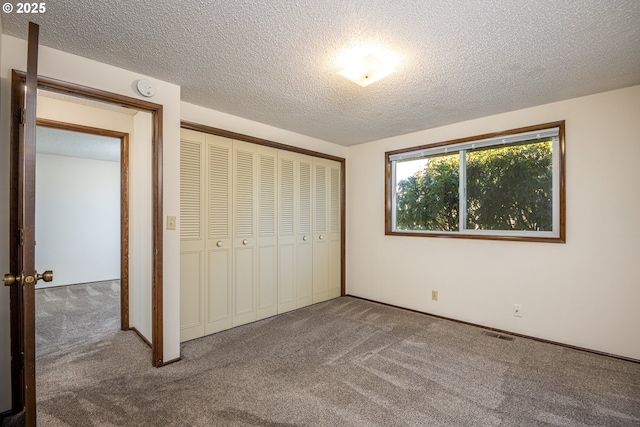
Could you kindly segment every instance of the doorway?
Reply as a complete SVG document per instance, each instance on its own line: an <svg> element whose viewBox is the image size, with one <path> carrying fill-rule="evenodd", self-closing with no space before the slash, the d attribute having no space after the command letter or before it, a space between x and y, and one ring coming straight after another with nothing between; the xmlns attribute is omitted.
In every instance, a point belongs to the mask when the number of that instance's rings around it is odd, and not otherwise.
<svg viewBox="0 0 640 427"><path fill-rule="evenodd" d="M148 226L147 235L148 249L144 255L148 258L150 266L149 273L149 288L148 295L141 295L140 298L147 298L149 305L148 311L150 344L152 348L152 365L157 366L164 366L163 353L162 294L162 259L163 253L162 246L162 106L157 104L53 79L44 77L37 77L38 89L112 106L129 108L143 113L143 121L148 125L147 132L150 143L147 144L148 154L144 156L149 168L148 176L144 178L149 184L146 194L148 198ZM18 411L24 406L25 390L22 380L23 367L20 362L23 351L21 345L23 333L20 312L21 302L12 288L11 311L12 362L12 386L13 404L14 410ZM25 74L14 70L12 76L12 141L12 147L17 147L21 125L21 118L23 113ZM19 244L19 237L12 236L11 247L12 269L17 263L17 248ZM18 191L14 181L12 185L12 206L17 206ZM17 218L11 216L12 229L16 229ZM128 247L132 240L127 239L123 247ZM12 161L15 166L17 157L12 153ZM130 271L120 277L130 277Z"/></svg>
<svg viewBox="0 0 640 427"><path fill-rule="evenodd" d="M36 141L36 241L35 253L36 269L55 264L57 270L52 282L38 285L36 292L36 351L40 355L88 340L96 340L113 330L129 330L129 307L128 246L122 243L128 241L128 154L129 134L40 118L37 120ZM39 103L49 107L52 101L57 110L64 106L60 100L45 99L46 93L40 92Z"/></svg>
<svg viewBox="0 0 640 427"><path fill-rule="evenodd" d="M51 285L55 286L120 279L120 330L130 329L130 201L130 135L134 133L136 110L119 107L40 89L38 95L36 158L45 162L36 161L36 199L36 240L41 242L36 247L36 267L43 269L48 265L55 265L57 270ZM139 144L149 145L150 135L140 135ZM142 338L148 342L151 334ZM86 216L91 216L93 220L87 221ZM38 188L43 184L48 188Z"/></svg>
<svg viewBox="0 0 640 427"><path fill-rule="evenodd" d="M60 99L53 99L43 90L38 95L40 105L36 133L36 234L35 265L42 270L45 265L56 265L56 272L52 282L40 284L35 289L37 396L38 402L63 390L61 382L45 380L56 370L50 368L63 359L72 360L92 348L112 339L120 329L127 330L129 281L126 275L122 277L121 271L128 268L128 248L121 243L128 240L128 156L120 154L128 151L129 135L126 133L43 119L53 109L75 111L75 121L83 122L81 113L90 108L69 104ZM122 115L122 123L132 122L132 115ZM90 109L92 115L100 113Z"/></svg>

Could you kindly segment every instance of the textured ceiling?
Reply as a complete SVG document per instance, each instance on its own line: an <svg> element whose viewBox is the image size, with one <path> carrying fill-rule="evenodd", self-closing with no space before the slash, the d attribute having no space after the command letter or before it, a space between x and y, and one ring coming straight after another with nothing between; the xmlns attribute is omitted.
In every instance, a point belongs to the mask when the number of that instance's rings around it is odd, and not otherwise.
<svg viewBox="0 0 640 427"><path fill-rule="evenodd" d="M116 162L120 162L120 139L116 138L77 132L41 126L37 126L36 131L36 152L43 154L50 154L62 156L82 158Z"/></svg>
<svg viewBox="0 0 640 427"><path fill-rule="evenodd" d="M102 1L62 0L48 2L45 15L2 14L4 33L26 39L27 18L41 24L41 44L181 85L184 101L346 146L545 103L640 84L640 0L539 1L535 0L294 0L221 0L217 1L175 0ZM346 48L366 46L397 58L396 73L364 89L338 75Z"/></svg>

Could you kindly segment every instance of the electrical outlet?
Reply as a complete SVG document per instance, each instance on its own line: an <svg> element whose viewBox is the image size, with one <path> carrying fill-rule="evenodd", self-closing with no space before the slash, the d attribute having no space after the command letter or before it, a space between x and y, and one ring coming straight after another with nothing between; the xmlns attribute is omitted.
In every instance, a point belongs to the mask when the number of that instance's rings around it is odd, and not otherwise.
<svg viewBox="0 0 640 427"><path fill-rule="evenodd" d="M167 216L167 222L166 226L167 230L176 230L176 216Z"/></svg>
<svg viewBox="0 0 640 427"><path fill-rule="evenodd" d="M436 290L432 290L432 300L434 301L438 301L438 291Z"/></svg>
<svg viewBox="0 0 640 427"><path fill-rule="evenodd" d="M516 317L522 317L522 306L519 304L514 304L513 309L513 316Z"/></svg>

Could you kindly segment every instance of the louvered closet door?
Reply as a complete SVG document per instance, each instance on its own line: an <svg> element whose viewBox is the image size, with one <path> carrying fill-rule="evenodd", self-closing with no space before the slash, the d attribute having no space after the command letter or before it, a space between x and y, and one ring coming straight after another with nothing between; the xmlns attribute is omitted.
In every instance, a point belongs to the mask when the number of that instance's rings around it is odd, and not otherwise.
<svg viewBox="0 0 640 427"><path fill-rule="evenodd" d="M203 225L204 221L204 190L203 185L204 177L203 162L205 142L205 136L197 132L182 130L181 134L180 157L180 309L180 340L185 341L203 336L205 332L204 276L205 238Z"/></svg>
<svg viewBox="0 0 640 427"><path fill-rule="evenodd" d="M341 239L341 163L333 161L328 161L328 168L329 178L328 187L329 193L328 200L329 224L328 222L329 246L329 255L328 298L333 298L341 296L341 283L342 253L341 248L342 244Z"/></svg>
<svg viewBox="0 0 640 427"><path fill-rule="evenodd" d="M234 292L233 315L233 326L240 325L256 320L257 291L256 286L257 233L256 220L257 205L256 198L257 149L256 145L234 140L233 181L234 230L233 243L233 286Z"/></svg>
<svg viewBox="0 0 640 427"><path fill-rule="evenodd" d="M313 300L313 231L312 227L313 197L312 177L313 165L313 158L305 155L298 155L296 165L297 197L297 224L296 255L297 261L296 266L297 270L296 275L297 280L296 285L296 304L298 308L312 304Z"/></svg>
<svg viewBox="0 0 640 427"><path fill-rule="evenodd" d="M330 171L326 160L314 158L313 161L313 303L324 301L328 299L329 267L328 208L328 204Z"/></svg>
<svg viewBox="0 0 640 427"><path fill-rule="evenodd" d="M296 239L297 228L296 221L298 214L296 206L298 187L295 180L297 163L297 154L279 149L278 154L278 313L283 313L297 308L296 301L296 264L297 260Z"/></svg>
<svg viewBox="0 0 640 427"><path fill-rule="evenodd" d="M257 190L257 229L257 320L278 314L278 244L277 221L278 193L277 189L278 151L272 148L257 145L257 167L258 171Z"/></svg>
<svg viewBox="0 0 640 427"><path fill-rule="evenodd" d="M206 301L206 319L205 334L209 334L227 329L233 326L233 282L232 207L232 176L233 140L217 136L206 135L206 157L205 162L207 166L206 175L206 222L207 238L206 242L207 256L206 272L207 282L205 295Z"/></svg>

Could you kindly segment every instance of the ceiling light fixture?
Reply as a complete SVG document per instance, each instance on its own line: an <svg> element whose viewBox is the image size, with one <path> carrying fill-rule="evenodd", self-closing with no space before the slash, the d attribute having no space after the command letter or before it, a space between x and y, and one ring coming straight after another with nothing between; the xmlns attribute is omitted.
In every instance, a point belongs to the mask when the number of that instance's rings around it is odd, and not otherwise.
<svg viewBox="0 0 640 427"><path fill-rule="evenodd" d="M348 66L338 73L339 74L363 87L365 87L383 78L396 71L394 68L386 64L371 53L368 53L363 57L353 60Z"/></svg>

